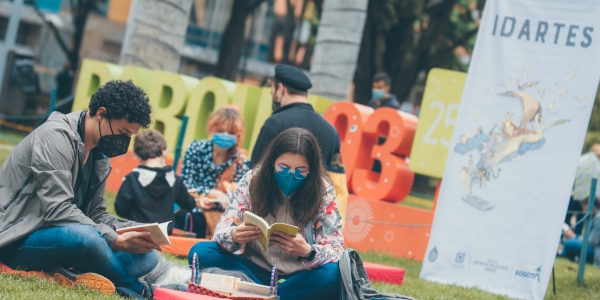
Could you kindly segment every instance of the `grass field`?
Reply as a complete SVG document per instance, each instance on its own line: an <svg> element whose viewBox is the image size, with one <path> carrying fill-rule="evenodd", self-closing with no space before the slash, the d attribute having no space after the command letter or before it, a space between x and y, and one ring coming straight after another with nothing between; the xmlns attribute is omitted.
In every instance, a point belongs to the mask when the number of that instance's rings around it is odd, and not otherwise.
<svg viewBox="0 0 600 300"><path fill-rule="evenodd" d="M414 260L398 258L382 253L361 253L364 260L385 265L404 268L406 272L403 286L380 283L374 283L375 288L381 291L401 294L413 297L417 299L454 299L458 300L469 299L510 299L510 298L489 293L477 289L467 288L451 285L445 285L429 282L419 278L421 263ZM51 281L37 278L24 278L0 274L0 299L108 299L123 299L116 296L104 296L95 291L81 287L72 290L59 286ZM586 266L585 285L577 285L576 280L578 265L562 258L558 258L555 263L555 268L557 291L556 297L552 292L552 282L550 282L545 299L553 300L558 299L600 299L600 270L590 265ZM431 210L432 201L415 197L403 201L403 205ZM114 204L115 194L106 192L105 196L107 201L107 210L114 215ZM10 143L8 142L0 149L0 165L10 153ZM182 264L186 264L186 260L168 255L168 260ZM0 143L6 142L0 139Z"/></svg>

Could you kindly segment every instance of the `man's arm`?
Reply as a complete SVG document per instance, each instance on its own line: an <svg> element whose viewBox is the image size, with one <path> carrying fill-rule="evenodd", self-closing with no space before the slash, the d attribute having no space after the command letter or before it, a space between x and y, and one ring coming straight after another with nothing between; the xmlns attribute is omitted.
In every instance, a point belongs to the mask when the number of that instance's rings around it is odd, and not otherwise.
<svg viewBox="0 0 600 300"><path fill-rule="evenodd" d="M99 231L110 245L117 238L117 233L106 225L97 223L85 214L73 203L74 193L72 185L73 179L73 171L78 155L74 150L72 141L67 132L60 130L53 130L42 135L33 145L31 164L36 186L36 193L41 203L43 217L48 226L90 225Z"/></svg>
<svg viewBox="0 0 600 300"><path fill-rule="evenodd" d="M269 144L280 132L279 124L274 120L272 118L268 118L263 125L261 129L252 152L251 163L251 168L253 168L259 163L266 148Z"/></svg>

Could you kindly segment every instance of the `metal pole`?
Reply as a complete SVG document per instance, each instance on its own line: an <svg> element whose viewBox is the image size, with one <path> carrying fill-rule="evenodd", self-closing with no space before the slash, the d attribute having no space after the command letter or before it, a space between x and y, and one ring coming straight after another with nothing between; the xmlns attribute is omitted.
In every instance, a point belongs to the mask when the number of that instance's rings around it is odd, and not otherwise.
<svg viewBox="0 0 600 300"><path fill-rule="evenodd" d="M588 207L587 212L585 216L585 230L580 257L578 274L577 281L579 283L583 283L584 277L585 266L587 259L588 242L593 220L593 212L596 195L597 178L595 178L595 174L591 183L590 194L588 198Z"/></svg>
<svg viewBox="0 0 600 300"><path fill-rule="evenodd" d="M181 128L179 134L178 140L176 146L174 157L173 166L172 166L174 171L176 172L179 159L180 159L181 155L182 146L186 131L189 117L185 115L182 117L182 121Z"/></svg>
<svg viewBox="0 0 600 300"><path fill-rule="evenodd" d="M21 10L24 0L14 0L12 6L11 13L9 19L4 41L4 47L3 51L0 51L0 98L3 90L4 77L8 63L7 62L8 53L12 50L15 44L16 39L20 22Z"/></svg>
<svg viewBox="0 0 600 300"><path fill-rule="evenodd" d="M556 288L555 273L555 266L553 265L552 273L553 283L553 292L555 296L556 294Z"/></svg>

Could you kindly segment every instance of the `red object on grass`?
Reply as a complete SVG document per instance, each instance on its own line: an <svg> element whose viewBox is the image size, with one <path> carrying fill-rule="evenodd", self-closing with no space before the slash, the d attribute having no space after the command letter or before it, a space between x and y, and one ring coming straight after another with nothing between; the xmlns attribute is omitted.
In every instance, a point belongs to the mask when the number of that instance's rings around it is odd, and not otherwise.
<svg viewBox="0 0 600 300"><path fill-rule="evenodd" d="M394 284L403 285L403 279L405 274L405 270L400 268L386 266L367 262L363 262L366 271L369 277L369 281L379 281Z"/></svg>
<svg viewBox="0 0 600 300"><path fill-rule="evenodd" d="M46 278L48 279L53 278L49 274L45 272L31 271L26 271L14 270L9 267L3 263L1 261L0 264L0 273L4 273L8 274L19 275L23 277L35 276L37 277Z"/></svg>
<svg viewBox="0 0 600 300"><path fill-rule="evenodd" d="M203 300L222 299L215 297L209 296L190 293L160 288L155 288L154 293L154 300L188 300L186 299L195 300Z"/></svg>

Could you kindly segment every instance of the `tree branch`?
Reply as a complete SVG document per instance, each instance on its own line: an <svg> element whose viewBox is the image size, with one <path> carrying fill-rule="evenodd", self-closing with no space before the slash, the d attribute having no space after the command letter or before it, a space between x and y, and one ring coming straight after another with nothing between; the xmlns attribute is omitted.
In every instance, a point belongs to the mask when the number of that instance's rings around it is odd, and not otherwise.
<svg viewBox="0 0 600 300"><path fill-rule="evenodd" d="M265 1L263 0L256 0L252 1L246 5L246 11L249 13L253 11Z"/></svg>
<svg viewBox="0 0 600 300"><path fill-rule="evenodd" d="M436 59L427 64L428 68L430 68L434 67L438 65L447 59L453 54L455 49L459 46L461 46L465 43L478 32L479 27L469 32L453 45L453 47L447 49L444 54L437 55Z"/></svg>
<svg viewBox="0 0 600 300"><path fill-rule="evenodd" d="M46 19L44 14L37 8L36 1L34 0L33 3L33 7L36 13L50 28L51 29L61 48L65 53L67 57L70 57L71 50L68 47L60 34L60 33L53 23L49 21Z"/></svg>

